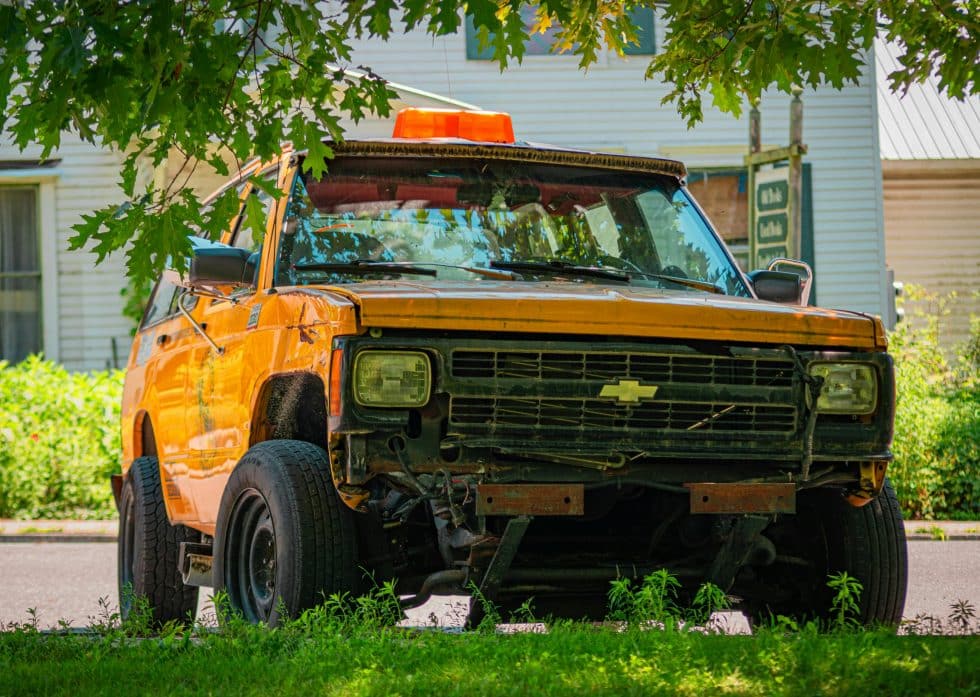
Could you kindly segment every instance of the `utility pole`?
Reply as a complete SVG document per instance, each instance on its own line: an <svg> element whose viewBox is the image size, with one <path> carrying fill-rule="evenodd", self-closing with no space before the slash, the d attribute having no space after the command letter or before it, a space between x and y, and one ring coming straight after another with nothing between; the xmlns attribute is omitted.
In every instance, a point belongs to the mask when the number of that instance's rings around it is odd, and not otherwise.
<svg viewBox="0 0 980 697"><path fill-rule="evenodd" d="M797 258L802 257L802 155L805 150L802 139L803 125L803 106L801 98L802 90L799 86L794 86L792 92L793 97L790 106L790 135L789 180L789 221L790 225L789 238L792 242L793 256Z"/></svg>
<svg viewBox="0 0 980 697"><path fill-rule="evenodd" d="M761 119L757 101L753 103L749 116L749 153L743 158L748 171L749 189L749 268L765 268L772 258L790 258L799 259L802 255L802 157L808 150L802 139L802 89L794 87L790 110L789 146L763 150L761 143Z"/></svg>

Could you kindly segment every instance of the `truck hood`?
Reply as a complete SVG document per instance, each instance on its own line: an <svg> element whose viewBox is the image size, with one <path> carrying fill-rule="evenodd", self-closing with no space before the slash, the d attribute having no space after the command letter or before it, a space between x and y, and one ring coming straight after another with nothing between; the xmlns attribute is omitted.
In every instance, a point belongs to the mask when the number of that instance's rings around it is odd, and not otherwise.
<svg viewBox="0 0 980 697"><path fill-rule="evenodd" d="M611 287L597 284L541 282L431 282L379 281L320 288L346 297L359 308L359 322L363 327L555 334L604 335L782 345L786 344L866 350L885 349L886 343L880 320L856 312L781 305L754 299L703 293L645 288Z"/></svg>

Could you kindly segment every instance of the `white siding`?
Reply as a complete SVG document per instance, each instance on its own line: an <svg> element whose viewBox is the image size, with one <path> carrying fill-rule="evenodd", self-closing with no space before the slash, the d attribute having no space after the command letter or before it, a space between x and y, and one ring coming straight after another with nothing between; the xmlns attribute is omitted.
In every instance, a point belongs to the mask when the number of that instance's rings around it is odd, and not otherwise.
<svg viewBox="0 0 980 697"><path fill-rule="evenodd" d="M490 61L467 60L464 34L435 39L418 32L385 41L356 42L352 63L369 66L383 77L512 115L519 139L594 149L609 149L644 155L677 157L692 165L741 165L740 147L747 143L747 118L735 119L707 107L703 124L689 131L672 107L659 105L668 88L657 82L643 80L646 59L640 55L623 60L609 54L584 74L577 69L577 58L566 56L531 56L503 73ZM839 92L828 88L804 93L804 141L810 146L806 161L812 163L815 245L820 305L882 314L886 298L874 70L866 68L862 84ZM774 95L764 99L762 107L762 142L769 147L787 144L789 97ZM658 24L658 46L662 41L662 29Z"/></svg>
<svg viewBox="0 0 980 697"><path fill-rule="evenodd" d="M968 337L971 313L980 315L980 299L976 294L980 287L980 160L973 160L971 168L955 167L956 162L946 161L888 163L884 170L884 202L887 261L895 272L896 280L921 286L930 292L945 295L956 291L958 298L949 306L950 314L941 323L941 338L947 347Z"/></svg>
<svg viewBox="0 0 980 697"><path fill-rule="evenodd" d="M52 230L42 232L52 236L51 253L55 258L45 260L45 273L56 273L55 283L47 286L57 291L57 325L55 333L47 327L45 353L57 358L72 370L103 368L111 361L111 341L115 337L121 364L125 363L130 344L129 321L121 315L122 299L119 291L125 286L124 255L119 251L99 266L95 265L95 255L85 251L68 251L68 238L73 235L72 226L81 221L81 216L96 209L121 200L122 195L117 185L121 159L118 155L65 135L61 147L49 157L63 160L56 168L57 176L53 182L53 195L48 205L53 205ZM0 160L37 160L41 148L31 147L21 152L7 141L0 141ZM51 303L52 299L46 296L42 302Z"/></svg>

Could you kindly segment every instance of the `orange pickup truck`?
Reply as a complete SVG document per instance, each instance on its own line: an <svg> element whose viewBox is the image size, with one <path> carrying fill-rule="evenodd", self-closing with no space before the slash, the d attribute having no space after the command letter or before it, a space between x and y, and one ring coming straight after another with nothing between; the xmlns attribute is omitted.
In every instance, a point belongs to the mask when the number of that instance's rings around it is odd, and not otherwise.
<svg viewBox="0 0 980 697"><path fill-rule="evenodd" d="M124 471L112 479L120 514L119 579L124 613L133 594L147 598L157 621L186 618L196 606L199 585L224 590L232 607L249 620L273 625L336 592L355 592L393 578L407 608L439 594L474 588L506 609L534 596L536 610L563 616L602 617L610 581L668 569L690 593L707 580L724 589L749 616L819 617L829 612L828 575L843 570L862 581L861 620L897 624L903 609L907 574L905 539L897 500L885 477L893 428L895 380L881 321L871 316L805 306L810 270L742 272L685 186L685 166L675 161L570 150L515 141L506 114L409 110L399 115L393 139L331 144L335 155L320 178L304 167L304 153L286 151L274 162L253 165L234 181L242 204L257 196L266 213L265 234L255 235L235 218L218 243L197 239L187 274L164 273L152 294L129 360L123 407Z"/></svg>

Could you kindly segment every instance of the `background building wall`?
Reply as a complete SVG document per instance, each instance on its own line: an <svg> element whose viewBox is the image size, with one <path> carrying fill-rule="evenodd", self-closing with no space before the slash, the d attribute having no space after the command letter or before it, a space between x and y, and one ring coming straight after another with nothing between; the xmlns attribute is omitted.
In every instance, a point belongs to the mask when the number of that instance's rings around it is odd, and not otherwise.
<svg viewBox="0 0 980 697"><path fill-rule="evenodd" d="M894 270L896 281L922 287L929 294L947 298L945 315L940 318L940 340L948 350L969 336L971 315L980 315L980 140L980 96L976 95L957 101L946 96L935 77L895 95L887 89L887 75L899 67L900 47L880 40L875 43L882 161L887 264ZM916 315L919 310L934 314L939 307L933 300L924 303L906 302L906 319L916 324L925 321Z"/></svg>
<svg viewBox="0 0 980 697"><path fill-rule="evenodd" d="M980 315L980 178L980 160L891 161L884 161L884 204L888 262L898 281L919 286L932 294L950 298L946 308L950 314L940 318L940 338L944 346L952 347L969 337L971 315ZM908 303L906 321L921 322L913 310L934 311L939 308L932 300L924 304Z"/></svg>
<svg viewBox="0 0 980 697"><path fill-rule="evenodd" d="M72 370L103 368L112 363L114 340L120 363L125 363L130 343L130 322L120 314L123 302L120 292L126 285L123 252L117 252L99 266L95 265L95 255L85 251L69 251L68 239L73 235L71 227L82 220L83 215L122 199L118 184L121 159L118 155L65 134L59 149L48 157L59 162L50 167L21 169L11 166L40 159L41 147L30 147L23 152L5 140L0 142L0 185L37 186L39 191L39 231L42 265L43 351L47 357L59 360Z"/></svg>

